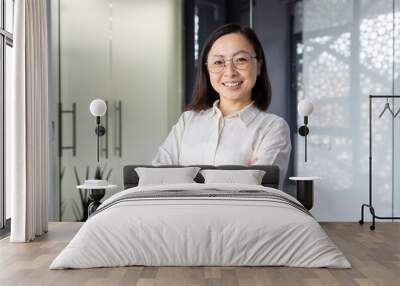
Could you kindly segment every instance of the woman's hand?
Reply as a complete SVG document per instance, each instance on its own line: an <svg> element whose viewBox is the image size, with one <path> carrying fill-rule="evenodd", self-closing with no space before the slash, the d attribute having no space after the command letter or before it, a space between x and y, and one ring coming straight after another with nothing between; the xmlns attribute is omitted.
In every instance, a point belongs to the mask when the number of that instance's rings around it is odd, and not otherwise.
<svg viewBox="0 0 400 286"><path fill-rule="evenodd" d="M246 163L247 166L253 165L257 160L259 158L251 158L247 160Z"/></svg>

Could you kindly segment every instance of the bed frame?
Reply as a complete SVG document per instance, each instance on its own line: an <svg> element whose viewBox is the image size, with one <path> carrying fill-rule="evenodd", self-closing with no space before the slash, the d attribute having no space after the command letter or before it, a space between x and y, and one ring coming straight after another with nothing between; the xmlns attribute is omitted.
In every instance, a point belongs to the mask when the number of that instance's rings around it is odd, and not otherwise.
<svg viewBox="0 0 400 286"><path fill-rule="evenodd" d="M251 169L262 170L267 171L262 180L262 185L266 187L278 188L279 184L279 167L274 165L255 165L249 166L227 165L214 166L210 165L195 165L203 170L206 169L239 170L246 170ZM185 167L174 165L175 166L167 165L160 166L144 165L126 165L123 170L123 177L124 189L135 187L138 185L139 179L138 175L134 169L138 167L157 168L163 167L166 168L170 168ZM193 179L198 183L204 183L204 179L200 173Z"/></svg>

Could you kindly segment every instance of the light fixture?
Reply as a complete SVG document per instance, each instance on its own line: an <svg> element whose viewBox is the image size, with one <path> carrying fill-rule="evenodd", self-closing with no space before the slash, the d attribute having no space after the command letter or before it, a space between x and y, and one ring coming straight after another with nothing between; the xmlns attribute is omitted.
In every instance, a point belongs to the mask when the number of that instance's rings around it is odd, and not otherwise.
<svg viewBox="0 0 400 286"><path fill-rule="evenodd" d="M314 108L314 106L311 101L307 99L302 99L298 104L298 113L302 116L304 117L304 125L299 127L298 131L300 135L305 137L305 162L307 162L307 136L309 133L309 128L307 127L308 123L308 116L313 112Z"/></svg>
<svg viewBox="0 0 400 286"><path fill-rule="evenodd" d="M103 127L100 123L100 117L105 115L105 114L107 110L107 106L104 100L100 99L95 99L90 103L90 107L89 108L92 115L96 117L96 122L97 126L95 130L95 132L97 136L97 162L99 162L99 137L104 135L106 131L105 127Z"/></svg>

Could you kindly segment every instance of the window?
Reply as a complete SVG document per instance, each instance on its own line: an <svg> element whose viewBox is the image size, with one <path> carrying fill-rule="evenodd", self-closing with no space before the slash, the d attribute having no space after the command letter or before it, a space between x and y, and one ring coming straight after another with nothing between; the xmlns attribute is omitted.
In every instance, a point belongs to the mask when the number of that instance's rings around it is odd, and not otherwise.
<svg viewBox="0 0 400 286"><path fill-rule="evenodd" d="M5 131L5 96L11 92L11 71L13 62L12 61L13 33L14 11L14 0L0 0L0 64L1 62L0 71L0 228L3 230L0 234L3 232L6 227L9 227L9 220L11 215L10 208L10 194L6 191L4 178L5 178Z"/></svg>

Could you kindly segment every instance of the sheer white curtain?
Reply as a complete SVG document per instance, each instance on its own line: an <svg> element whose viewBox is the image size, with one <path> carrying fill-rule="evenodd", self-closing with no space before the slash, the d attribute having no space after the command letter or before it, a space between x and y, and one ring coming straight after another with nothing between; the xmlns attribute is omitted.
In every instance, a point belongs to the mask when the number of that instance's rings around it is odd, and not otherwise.
<svg viewBox="0 0 400 286"><path fill-rule="evenodd" d="M48 225L47 213L48 175L48 63L47 28L46 0L16 0L15 5L14 59L13 90L9 103L6 117L8 132L7 147L6 145L8 163L10 167L8 179L12 194L11 227L11 233L10 242L26 242L31 240L47 231Z"/></svg>

